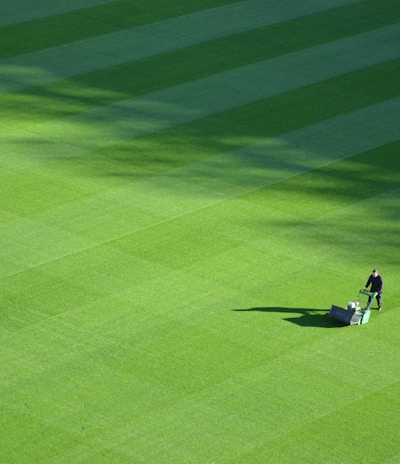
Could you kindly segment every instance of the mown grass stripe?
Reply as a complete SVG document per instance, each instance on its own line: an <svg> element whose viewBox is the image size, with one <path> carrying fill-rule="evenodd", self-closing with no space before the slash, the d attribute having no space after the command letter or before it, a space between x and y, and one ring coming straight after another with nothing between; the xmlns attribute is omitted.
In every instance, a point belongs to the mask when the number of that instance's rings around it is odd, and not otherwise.
<svg viewBox="0 0 400 464"><path fill-rule="evenodd" d="M34 53L0 61L0 71L3 81L0 87L0 93L14 92L27 88L52 82L63 77L68 77L123 63L129 60L139 59L194 44L218 38L273 23L316 12L327 7L325 2L318 3L308 0L306 4L294 7L298 2L291 0L291 9L286 3L280 8L268 9L262 0L248 0L227 6L174 18L162 22L81 41ZM350 2L354 0L334 0L329 4L329 8Z"/></svg>
<svg viewBox="0 0 400 464"><path fill-rule="evenodd" d="M56 10L57 4L52 3L56 9L47 8L42 16L36 16L41 10L27 7L22 14L34 13L36 19L1 27L2 23L0 18L0 58L27 53L68 43L114 32L118 30L126 29L160 21L173 17L208 9L236 2L228 0L177 0L166 4L164 0L152 0L152 2L133 2L129 0L119 0L121 1L96 2L100 4L93 7L88 7L83 3L75 9L71 3L63 9ZM31 40L26 40L27 36Z"/></svg>
<svg viewBox="0 0 400 464"><path fill-rule="evenodd" d="M400 29L400 25L396 25L308 49L198 80L150 94L143 97L126 100L72 117L53 121L43 125L34 125L27 130L5 129L2 136L5 149L2 173L6 175L15 170L22 169L51 160L77 156L83 153L163 130L233 108L253 102L369 66L397 58L400 52L397 46L396 36ZM15 160L11 166L9 161L15 154Z"/></svg>
<svg viewBox="0 0 400 464"><path fill-rule="evenodd" d="M35 4L33 5L31 0L2 0L0 20L0 26L24 22L29 21L33 19L46 17L61 14L75 10L96 6L108 3L113 3L112 0L68 0L68 2L58 2L42 0L35 0ZM25 31L21 30L22 34Z"/></svg>
<svg viewBox="0 0 400 464"><path fill-rule="evenodd" d="M277 182L282 182L292 177L393 141L399 138L399 122L387 123L395 120L400 108L400 99L398 98L331 119L255 145L162 175L149 178L142 181L113 188L85 200L81 199L64 205L55 210L47 209L41 213L1 227L3 248L1 279L100 244L109 242L213 205L222 201ZM17 232L20 242L17 250L11 247ZM37 232L32 238L32 228ZM351 138L345 134L354 134Z"/></svg>

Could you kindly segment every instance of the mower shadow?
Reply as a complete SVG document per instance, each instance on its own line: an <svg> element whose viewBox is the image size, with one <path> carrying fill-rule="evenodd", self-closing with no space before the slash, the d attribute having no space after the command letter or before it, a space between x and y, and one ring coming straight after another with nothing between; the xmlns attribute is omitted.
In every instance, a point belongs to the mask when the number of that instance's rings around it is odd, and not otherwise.
<svg viewBox="0 0 400 464"><path fill-rule="evenodd" d="M329 310L325 310L308 308L298 308L276 307L254 307L256 308L238 309L234 309L231 311L244 312L255 312L253 311L271 313L294 314L300 315L295 317L282 317L283 320L305 327L335 328L344 326L328 316Z"/></svg>

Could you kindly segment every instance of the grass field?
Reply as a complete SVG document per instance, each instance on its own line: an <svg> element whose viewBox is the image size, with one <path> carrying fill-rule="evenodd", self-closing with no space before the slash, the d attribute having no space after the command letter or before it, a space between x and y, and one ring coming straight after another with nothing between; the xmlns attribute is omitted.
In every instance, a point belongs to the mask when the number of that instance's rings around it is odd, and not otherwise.
<svg viewBox="0 0 400 464"><path fill-rule="evenodd" d="M131 464L400 463L398 420L400 409L400 290L399 286L400 226L400 5L398 0L239 0L153 0L149 2L93 0L47 1L3 0L0 10L0 360L0 464ZM373 309L369 323L356 327L342 326L327 316L332 303L343 307L357 295L375 266L386 280L382 313Z"/></svg>

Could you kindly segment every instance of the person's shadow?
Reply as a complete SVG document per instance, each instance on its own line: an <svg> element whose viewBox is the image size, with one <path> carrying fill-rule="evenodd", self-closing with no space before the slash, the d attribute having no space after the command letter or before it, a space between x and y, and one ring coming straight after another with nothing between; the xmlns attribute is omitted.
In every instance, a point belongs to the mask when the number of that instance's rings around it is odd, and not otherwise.
<svg viewBox="0 0 400 464"><path fill-rule="evenodd" d="M283 317L282 319L300 326L309 327L334 328L342 326L339 322L333 319L328 316L329 311L320 309L302 308L272 307L253 307L255 308L235 309L231 311L244 312L251 312L255 311L269 313L295 314L298 316L292 317Z"/></svg>

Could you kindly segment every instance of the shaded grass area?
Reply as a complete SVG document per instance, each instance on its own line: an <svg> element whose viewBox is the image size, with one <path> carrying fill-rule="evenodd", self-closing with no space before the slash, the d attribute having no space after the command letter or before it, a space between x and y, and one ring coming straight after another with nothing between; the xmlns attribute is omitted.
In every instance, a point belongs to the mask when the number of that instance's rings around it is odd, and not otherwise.
<svg viewBox="0 0 400 464"><path fill-rule="evenodd" d="M102 176L104 181L111 176L133 180L160 173L224 152L234 150L246 145L255 143L268 137L275 137L287 132L394 97L398 96L397 77L400 61L395 60L301 88L223 112L154 134L85 154L73 160L60 161L52 168L58 170L72 170L78 175L93 179L90 188L97 188L96 176ZM47 118L56 116L48 107L45 113L40 106L33 105L24 110L26 103L22 97L20 106L11 101L4 107L4 116L9 120L19 113L21 118L31 125L32 117ZM56 108L59 116L61 102L55 101L50 104ZM34 180L28 175L26 181L30 183ZM10 179L10 187L14 186L14 180ZM49 178L49 187L53 182ZM51 168L49 175L54 175ZM68 182L68 177L61 185Z"/></svg>
<svg viewBox="0 0 400 464"><path fill-rule="evenodd" d="M146 2L134 3L128 0L121 0L111 2L58 15L29 21L15 25L4 26L0 28L0 59L56 46L129 28L136 27L150 23L223 5L234 3L230 0L192 0L188 2L184 0L177 0L168 4L161 0L154 0L150 3ZM27 36L31 40L26 40Z"/></svg>
<svg viewBox="0 0 400 464"><path fill-rule="evenodd" d="M64 80L42 87L37 87L15 94L2 96L0 100L3 107L3 114L14 118L20 107L22 120L32 122L34 118L41 122L45 118L53 118L73 114L126 98L140 95L195 79L254 63L261 60L296 51L353 34L365 32L371 29L371 25L361 21L358 27L354 24L353 13L343 17L329 11L262 28L151 57ZM373 14L375 27L396 23L396 16L386 9L387 14L382 18ZM327 26L322 29L317 27L321 22ZM351 9L360 5L356 3Z"/></svg>
<svg viewBox="0 0 400 464"><path fill-rule="evenodd" d="M323 168L297 176L288 180L283 184L268 186L246 194L244 198L248 201L263 205L267 198L269 203L274 208L288 212L292 217L302 221L320 217L331 213L337 209L345 208L363 201L383 195L392 190L396 192L400 187L400 161L397 155L400 148L400 141L397 141L354 156L349 159L337 162ZM395 220L398 212L389 205L384 214L391 220ZM296 203L292 202L293 197L297 198ZM378 218L381 214L376 212Z"/></svg>

